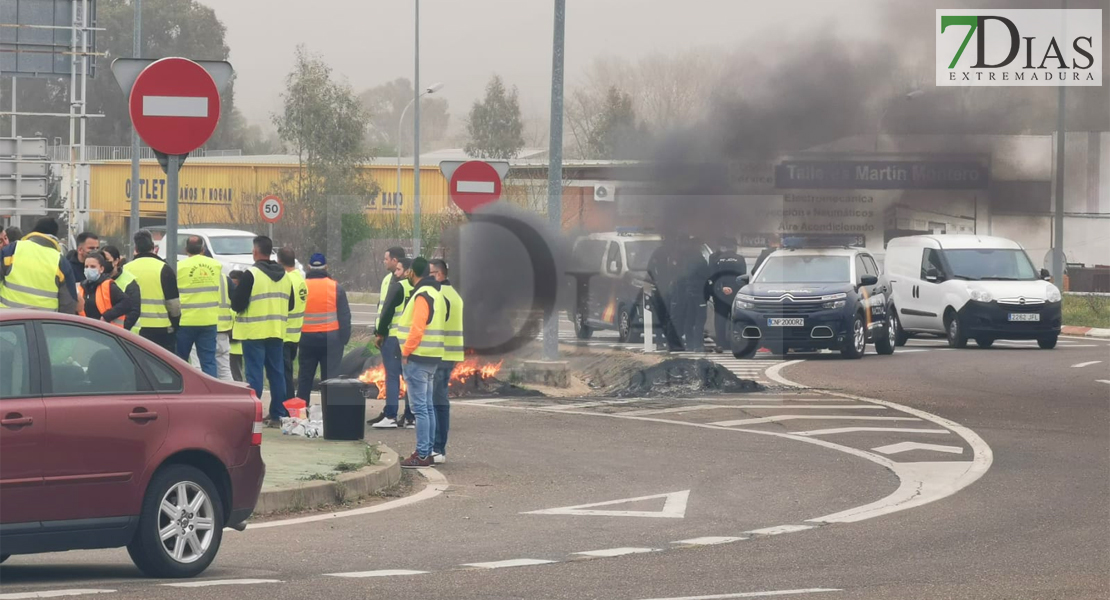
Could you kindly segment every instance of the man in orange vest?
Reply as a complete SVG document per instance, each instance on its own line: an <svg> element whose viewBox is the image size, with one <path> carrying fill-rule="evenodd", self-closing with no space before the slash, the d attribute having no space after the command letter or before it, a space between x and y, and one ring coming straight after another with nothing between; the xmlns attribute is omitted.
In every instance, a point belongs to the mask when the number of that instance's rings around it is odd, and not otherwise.
<svg viewBox="0 0 1110 600"><path fill-rule="evenodd" d="M310 403L311 391L318 366L321 372L321 381L334 377L343 355L343 351L351 336L351 314L346 291L328 275L326 257L317 252L310 257L305 281L308 291L301 337L298 349L299 372L296 396Z"/></svg>

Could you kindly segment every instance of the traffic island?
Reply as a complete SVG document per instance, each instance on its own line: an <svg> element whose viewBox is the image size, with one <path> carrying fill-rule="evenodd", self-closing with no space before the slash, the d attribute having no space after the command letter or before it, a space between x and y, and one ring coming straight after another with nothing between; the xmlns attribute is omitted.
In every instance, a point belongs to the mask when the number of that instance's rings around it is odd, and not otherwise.
<svg viewBox="0 0 1110 600"><path fill-rule="evenodd" d="M276 428L263 431L262 453L267 469L262 491L254 513L260 515L282 512L297 512L352 502L367 496L378 494L398 484L402 478L398 455L392 449L380 444L368 444L364 441L333 441L283 435Z"/></svg>

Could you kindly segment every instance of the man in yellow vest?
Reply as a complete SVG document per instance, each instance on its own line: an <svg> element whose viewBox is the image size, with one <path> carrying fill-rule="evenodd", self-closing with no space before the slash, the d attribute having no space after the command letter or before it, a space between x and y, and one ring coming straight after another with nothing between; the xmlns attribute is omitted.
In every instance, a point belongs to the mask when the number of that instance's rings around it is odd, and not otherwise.
<svg viewBox="0 0 1110 600"><path fill-rule="evenodd" d="M415 415L416 441L416 451L400 465L404 468L419 468L433 465L432 449L435 427L435 416L432 406L433 382L436 370L444 357L444 331L446 308L437 282L429 273L429 264L425 258L417 257L413 261L409 272L413 290L409 300L406 304L397 328L398 338L402 343L404 374L410 404Z"/></svg>
<svg viewBox="0 0 1110 600"><path fill-rule="evenodd" d="M75 277L70 264L61 253L61 247L57 237L60 228L55 218L45 217L37 222L33 231L20 240L12 240L0 250L0 308L48 310L68 314L77 314L80 309Z"/></svg>
<svg viewBox="0 0 1110 600"><path fill-rule="evenodd" d="M377 346L381 351L382 361L386 374L386 402L382 412L376 417L367 422L376 429L401 428L415 428L415 418L406 397L404 412L399 415L399 376L403 369L400 344L397 334L397 328L403 311L412 291L412 286L407 277L413 259L408 258L399 258L394 273L394 282L390 284L385 300L382 304L378 315L375 333ZM397 373L398 377L396 381L390 379L390 373Z"/></svg>
<svg viewBox="0 0 1110 600"><path fill-rule="evenodd" d="M283 268L293 287L294 305L289 314L283 348L284 367L287 395L293 398L296 391L293 376L293 366L298 354L299 344L302 334L308 291L304 276L296 267L296 259L294 250L287 246L278 250L277 254L278 262ZM307 403L311 398L303 398Z"/></svg>
<svg viewBox="0 0 1110 600"><path fill-rule="evenodd" d="M140 329L139 335L172 352L177 352L176 331L180 325L181 311L177 277L174 272L164 260L155 253L155 246L152 235L149 230L139 230L134 237L135 258L125 265L117 283L134 301L137 297L141 309L137 324L133 317L128 317L124 327L129 330L137 325Z"/></svg>
<svg viewBox="0 0 1110 600"><path fill-rule="evenodd" d="M194 345L202 372L212 377L219 377L216 357L217 343L217 333L220 317L221 295L221 283L224 278L221 263L204 255L205 245L201 237L194 235L187 238L185 246L187 258L178 264L177 283L180 299L180 324L176 336L176 352L183 360L188 361Z"/></svg>
<svg viewBox="0 0 1110 600"><path fill-rule="evenodd" d="M285 270L276 262L270 259L273 252L273 242L268 236L257 236L253 243L254 265L244 272L231 298L232 309L237 313L232 336L242 342L247 381L258 397L262 399L264 373L270 388L269 420L272 424L289 415L283 404L287 399L284 369L283 348L289 314L296 307L293 289Z"/></svg>
<svg viewBox="0 0 1110 600"><path fill-rule="evenodd" d="M444 354L435 374L433 385L433 410L435 418L435 427L433 445L433 460L436 465L446 463L446 450L450 421L449 387L451 375L456 365L464 360L464 341L463 300L448 278L448 265L443 259L432 259L430 263L431 274L439 284L445 307L444 324Z"/></svg>

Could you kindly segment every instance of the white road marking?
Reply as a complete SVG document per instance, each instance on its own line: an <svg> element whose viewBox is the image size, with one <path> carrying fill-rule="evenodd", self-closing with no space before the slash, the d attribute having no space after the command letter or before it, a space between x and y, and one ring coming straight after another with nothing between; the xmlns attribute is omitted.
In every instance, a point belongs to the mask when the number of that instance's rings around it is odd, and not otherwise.
<svg viewBox="0 0 1110 600"><path fill-rule="evenodd" d="M681 545L715 545L726 544L750 539L746 537L709 536L705 537L702 537L672 542L672 544Z"/></svg>
<svg viewBox="0 0 1110 600"><path fill-rule="evenodd" d="M726 600L742 598L752 598L782 596L844 591L836 588L809 588L807 589L782 590L755 592L750 592L727 594L699 596L694 596L667 598L656 598L650 600Z"/></svg>
<svg viewBox="0 0 1110 600"><path fill-rule="evenodd" d="M780 526L766 528L744 532L747 534L752 535L771 536L803 531L815 528L817 526L811 525L784 525Z"/></svg>
<svg viewBox="0 0 1110 600"><path fill-rule="evenodd" d="M1110 384L1110 380L1095 380L1098 382L1103 383Z"/></svg>
<svg viewBox="0 0 1110 600"><path fill-rule="evenodd" d="M463 193L486 193L491 194L495 192L495 183L491 181L463 181L461 180L456 182L456 191Z"/></svg>
<svg viewBox="0 0 1110 600"><path fill-rule="evenodd" d="M335 519L351 517L381 512L408 505L432 498L439 495L448 489L449 485L445 476L436 469L417 469L417 471L428 480L428 485L420 492L411 496L388 502L363 508L340 512L248 525L248 532L253 530L304 524Z"/></svg>
<svg viewBox="0 0 1110 600"><path fill-rule="evenodd" d="M86 595L116 593L118 590L98 589L69 589L67 590L61 590L0 594L0 600L19 600L45 598L53 598Z"/></svg>
<svg viewBox="0 0 1110 600"><path fill-rule="evenodd" d="M780 375L780 372L786 367L803 362L805 360L794 360L792 361L782 362L768 369L765 374L768 379L785 386L805 389L808 387L791 381Z"/></svg>
<svg viewBox="0 0 1110 600"><path fill-rule="evenodd" d="M1084 362L1072 365L1071 368L1081 368L1093 365L1102 363L1104 361L1099 360L1095 361Z"/></svg>
<svg viewBox="0 0 1110 600"><path fill-rule="evenodd" d="M654 548L630 547L623 547L621 548L616 548L592 551L581 552L573 553L576 555L595 557L614 557L645 553L657 552L661 550Z"/></svg>
<svg viewBox="0 0 1110 600"><path fill-rule="evenodd" d="M741 410L758 409L819 409L873 410L886 410L883 406L863 405L797 405L781 403L783 404L765 405L706 404L684 406L661 409L647 409L623 412L622 415L633 416L641 416L676 413L716 409L737 409Z"/></svg>
<svg viewBox="0 0 1110 600"><path fill-rule="evenodd" d="M491 404L505 402L509 400L509 398L493 398L491 399L479 399L471 400L457 401L453 404L474 405L478 405Z"/></svg>
<svg viewBox="0 0 1110 600"><path fill-rule="evenodd" d="M1059 348L1082 348L1101 347L1097 344L1072 344L1070 345L1063 345L1057 347Z"/></svg>
<svg viewBox="0 0 1110 600"><path fill-rule="evenodd" d="M327 574L324 576L347 578L368 578L379 577L406 576L427 574L428 572L424 571L406 570L379 570L373 571Z"/></svg>
<svg viewBox="0 0 1110 600"><path fill-rule="evenodd" d="M565 507L526 512L520 514L549 515L602 516L638 517L655 518L684 518L690 490L668 493ZM663 508L658 511L643 511L589 510L595 507L608 506L637 502L658 498L666 498Z"/></svg>
<svg viewBox="0 0 1110 600"><path fill-rule="evenodd" d="M507 568L516 567L552 564L557 561L537 559L514 559L508 560L479 563L468 563L461 566L488 569Z"/></svg>
<svg viewBox="0 0 1110 600"><path fill-rule="evenodd" d="M197 588L221 586L238 585L273 584L284 583L279 580L269 579L231 579L227 580L218 580L196 581L178 583L160 584L164 587L183 588Z"/></svg>
<svg viewBox="0 0 1110 600"><path fill-rule="evenodd" d="M557 405L537 407L541 410L549 410L553 411L578 409L585 408L590 408L600 406L619 405L640 402L647 400L647 398L632 398L634 399L616 400L609 400L585 402L573 404Z"/></svg>
<svg viewBox="0 0 1110 600"><path fill-rule="evenodd" d="M963 447L919 443L915 442L901 442L880 447L872 448L873 451L887 455L916 450L925 450L956 454L963 454Z"/></svg>
<svg viewBox="0 0 1110 600"><path fill-rule="evenodd" d="M142 113L144 117L173 117L208 118L209 101L207 97L165 96L142 96Z"/></svg>
<svg viewBox="0 0 1110 600"><path fill-rule="evenodd" d="M794 420L853 420L858 421L862 420L873 421L920 421L920 419L912 417L888 417L845 415L778 415L765 417L725 421L710 423L715 426L729 427L760 424Z"/></svg>
<svg viewBox="0 0 1110 600"><path fill-rule="evenodd" d="M917 348L915 349L902 349L897 351L896 354L914 353L927 352L931 349Z"/></svg>
<svg viewBox="0 0 1110 600"><path fill-rule="evenodd" d="M889 432L912 433L926 433L949 434L949 431L941 429L910 429L894 428L872 427L848 427L844 428L835 428L796 432L791 432L795 435L804 436L828 435L844 433L861 432Z"/></svg>

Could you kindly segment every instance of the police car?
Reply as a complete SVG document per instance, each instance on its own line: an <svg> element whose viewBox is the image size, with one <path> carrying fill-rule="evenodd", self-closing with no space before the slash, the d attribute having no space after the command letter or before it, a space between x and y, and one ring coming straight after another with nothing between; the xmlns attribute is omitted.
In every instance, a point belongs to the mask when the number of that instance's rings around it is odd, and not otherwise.
<svg viewBox="0 0 1110 600"><path fill-rule="evenodd" d="M578 238L574 243L571 275L576 277L578 284L575 305L568 316L574 324L576 336L580 339L589 339L595 330L617 330L620 342L636 342L643 338L643 291L648 279L647 268L652 255L662 243L662 236L637 229L618 229L617 231L592 234Z"/></svg>
<svg viewBox="0 0 1110 600"><path fill-rule="evenodd" d="M874 257L862 249L846 246L832 247L838 242L827 238L818 241L788 238L783 239L783 249L776 250L761 263L754 275L740 277L742 286L735 299L731 313L732 327L732 352L736 358L750 358L763 346L778 355L792 350L838 349L844 357L856 359L863 357L868 342L874 343L879 354L893 354L895 347L895 329L890 325L890 292L879 280L880 272Z"/></svg>

